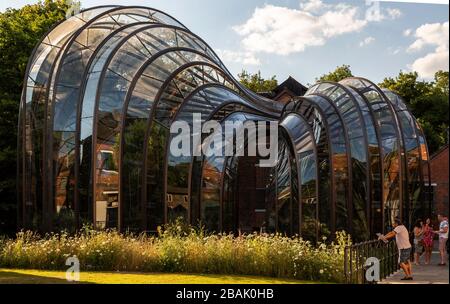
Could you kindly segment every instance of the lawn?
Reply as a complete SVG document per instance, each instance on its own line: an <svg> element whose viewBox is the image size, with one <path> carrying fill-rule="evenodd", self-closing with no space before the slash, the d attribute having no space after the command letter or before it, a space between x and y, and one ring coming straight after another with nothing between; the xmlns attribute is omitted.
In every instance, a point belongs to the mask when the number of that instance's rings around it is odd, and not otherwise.
<svg viewBox="0 0 450 304"><path fill-rule="evenodd" d="M80 272L80 283L97 284L313 284L318 282L271 278L267 277L224 275L189 274L155 273L96 272ZM0 284L65 284L69 283L65 278L65 272L61 271L28 270L20 269L6 269L2 268L0 271Z"/></svg>

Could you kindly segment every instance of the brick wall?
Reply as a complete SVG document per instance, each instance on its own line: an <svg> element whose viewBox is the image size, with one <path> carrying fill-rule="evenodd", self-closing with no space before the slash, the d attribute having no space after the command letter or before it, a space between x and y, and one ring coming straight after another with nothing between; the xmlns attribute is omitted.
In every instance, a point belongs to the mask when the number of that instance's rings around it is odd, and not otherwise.
<svg viewBox="0 0 450 304"><path fill-rule="evenodd" d="M448 215L449 209L449 150L447 145L432 156L430 164L431 166L431 179L432 183L437 185L434 188L434 209L436 213L443 213Z"/></svg>

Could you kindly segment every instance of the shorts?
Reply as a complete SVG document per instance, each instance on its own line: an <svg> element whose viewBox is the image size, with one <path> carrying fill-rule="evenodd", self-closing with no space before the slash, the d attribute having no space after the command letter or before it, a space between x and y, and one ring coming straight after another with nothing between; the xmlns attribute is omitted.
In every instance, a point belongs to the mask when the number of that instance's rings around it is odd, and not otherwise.
<svg viewBox="0 0 450 304"><path fill-rule="evenodd" d="M414 252L417 253L422 253L424 251L424 247L422 243L423 242L418 242L420 243L414 244Z"/></svg>
<svg viewBox="0 0 450 304"><path fill-rule="evenodd" d="M411 248L407 248L405 249L400 249L399 252L399 264L404 263L405 263L409 262L411 253Z"/></svg>
<svg viewBox="0 0 450 304"><path fill-rule="evenodd" d="M439 238L439 250L441 251L445 251L446 249L446 243L448 239L446 238Z"/></svg>

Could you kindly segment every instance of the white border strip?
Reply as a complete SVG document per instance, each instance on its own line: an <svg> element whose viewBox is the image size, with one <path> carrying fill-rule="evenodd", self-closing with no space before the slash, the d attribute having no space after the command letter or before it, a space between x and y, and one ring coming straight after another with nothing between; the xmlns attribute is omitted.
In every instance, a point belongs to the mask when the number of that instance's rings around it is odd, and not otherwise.
<svg viewBox="0 0 450 304"><path fill-rule="evenodd" d="M372 2L378 2L376 1L383 2L398 2L407 3L426 4L434 4L449 5L449 0L368 0Z"/></svg>

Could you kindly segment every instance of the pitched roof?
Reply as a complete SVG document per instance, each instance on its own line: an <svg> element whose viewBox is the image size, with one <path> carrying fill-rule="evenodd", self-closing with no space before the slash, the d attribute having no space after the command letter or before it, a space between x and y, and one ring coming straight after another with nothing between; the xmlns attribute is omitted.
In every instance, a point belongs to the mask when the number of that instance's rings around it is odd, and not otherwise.
<svg viewBox="0 0 450 304"><path fill-rule="evenodd" d="M277 86L273 91L265 92L258 92L258 94L267 98L275 98L281 94L281 93L286 92L290 95L295 96L302 96L306 93L307 89L307 87L306 87L293 78L294 77L289 76L286 80Z"/></svg>
<svg viewBox="0 0 450 304"><path fill-rule="evenodd" d="M281 92L286 89L293 93L296 96L300 96L304 95L307 90L307 87L306 87L292 77L290 75L285 81L276 87L273 91L277 96L280 92Z"/></svg>

